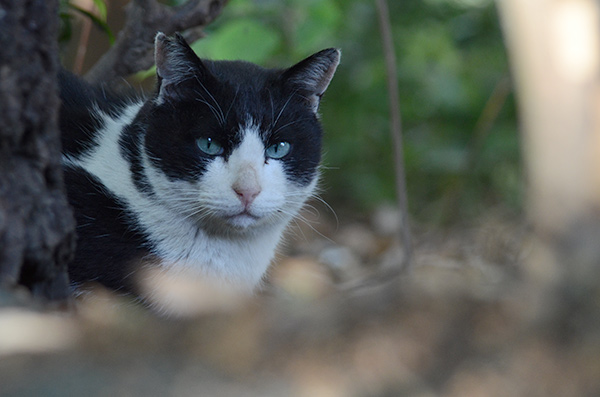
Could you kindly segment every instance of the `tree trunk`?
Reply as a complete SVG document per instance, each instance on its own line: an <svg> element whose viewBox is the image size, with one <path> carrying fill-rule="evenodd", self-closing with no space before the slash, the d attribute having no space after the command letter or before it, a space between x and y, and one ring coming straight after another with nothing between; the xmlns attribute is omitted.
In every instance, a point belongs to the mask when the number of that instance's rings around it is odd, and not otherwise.
<svg viewBox="0 0 600 397"><path fill-rule="evenodd" d="M66 299L69 295L67 265L74 248L74 220L63 190L63 180L60 162L60 145L57 118L59 103L57 94L56 77L58 68L57 29L57 0L32 0L28 1L0 0L0 258L0 288L11 289L21 285L31 290L34 296L52 299Z"/></svg>
<svg viewBox="0 0 600 397"><path fill-rule="evenodd" d="M600 153L600 9L597 0L497 0L518 92L528 183L528 211L536 232L536 243L528 258L527 271L533 286L536 314L555 315L563 310L573 313L573 306L589 307L597 304L600 292Z"/></svg>

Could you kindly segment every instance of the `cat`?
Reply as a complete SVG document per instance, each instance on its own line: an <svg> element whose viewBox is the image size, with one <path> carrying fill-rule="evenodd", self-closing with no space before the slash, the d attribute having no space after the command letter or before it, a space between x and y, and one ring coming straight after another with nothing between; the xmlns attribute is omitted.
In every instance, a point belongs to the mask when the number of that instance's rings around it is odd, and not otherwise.
<svg viewBox="0 0 600 397"><path fill-rule="evenodd" d="M255 290L263 281L285 229L315 191L321 154L322 130L317 112L320 100L332 78L340 60L340 51L332 48L323 50L286 69L268 69L243 61L211 61L198 58L180 34L171 38L159 32L155 38L157 89L148 99L117 95L100 87L91 86L68 72L60 72L59 83L62 103L59 121L62 135L64 176L69 200L76 216L78 240L74 261L69 265L69 275L75 290L89 282L97 282L112 290L140 296L139 273L149 267L176 274L183 271L245 290Z"/></svg>

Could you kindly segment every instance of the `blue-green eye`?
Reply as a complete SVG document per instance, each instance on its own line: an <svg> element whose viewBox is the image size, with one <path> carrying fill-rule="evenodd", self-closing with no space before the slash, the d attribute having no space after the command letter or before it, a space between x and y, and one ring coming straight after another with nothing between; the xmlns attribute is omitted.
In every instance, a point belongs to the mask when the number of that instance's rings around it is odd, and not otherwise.
<svg viewBox="0 0 600 397"><path fill-rule="evenodd" d="M224 150L222 146L215 140L211 138L197 138L197 144L201 151L209 155L216 156L222 154Z"/></svg>
<svg viewBox="0 0 600 397"><path fill-rule="evenodd" d="M291 146L289 142L282 141L272 145L266 149L265 153L267 157L274 159L280 159L287 155L290 152Z"/></svg>

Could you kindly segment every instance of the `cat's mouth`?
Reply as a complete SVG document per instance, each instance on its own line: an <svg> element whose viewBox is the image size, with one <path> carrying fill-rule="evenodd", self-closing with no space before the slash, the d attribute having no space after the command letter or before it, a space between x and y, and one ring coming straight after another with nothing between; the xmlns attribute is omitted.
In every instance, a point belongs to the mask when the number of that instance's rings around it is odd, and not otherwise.
<svg viewBox="0 0 600 397"><path fill-rule="evenodd" d="M225 219L232 225L238 228L244 229L254 225L262 218L252 214L246 210L237 214L226 216Z"/></svg>

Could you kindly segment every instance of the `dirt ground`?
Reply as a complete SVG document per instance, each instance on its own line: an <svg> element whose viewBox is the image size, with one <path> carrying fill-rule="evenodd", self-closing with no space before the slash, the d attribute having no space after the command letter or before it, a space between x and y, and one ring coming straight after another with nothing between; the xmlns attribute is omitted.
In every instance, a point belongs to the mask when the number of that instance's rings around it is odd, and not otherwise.
<svg viewBox="0 0 600 397"><path fill-rule="evenodd" d="M78 300L69 310L30 309L13 300L0 309L0 396L138 395L151 396L303 396L318 397L363 396L600 396L600 295L598 288L548 293L539 289L524 265L534 243L527 222L492 212L472 225L432 231L422 226L414 226L415 256L411 270L398 273L397 266L404 254L394 238L399 215L391 208L379 208L372 216L349 221L319 220L307 212L311 227L300 221L289 236L263 290L255 297L242 296L233 291L220 291L181 280L166 280L175 316L159 316L126 297L118 297L100 289Z"/></svg>

